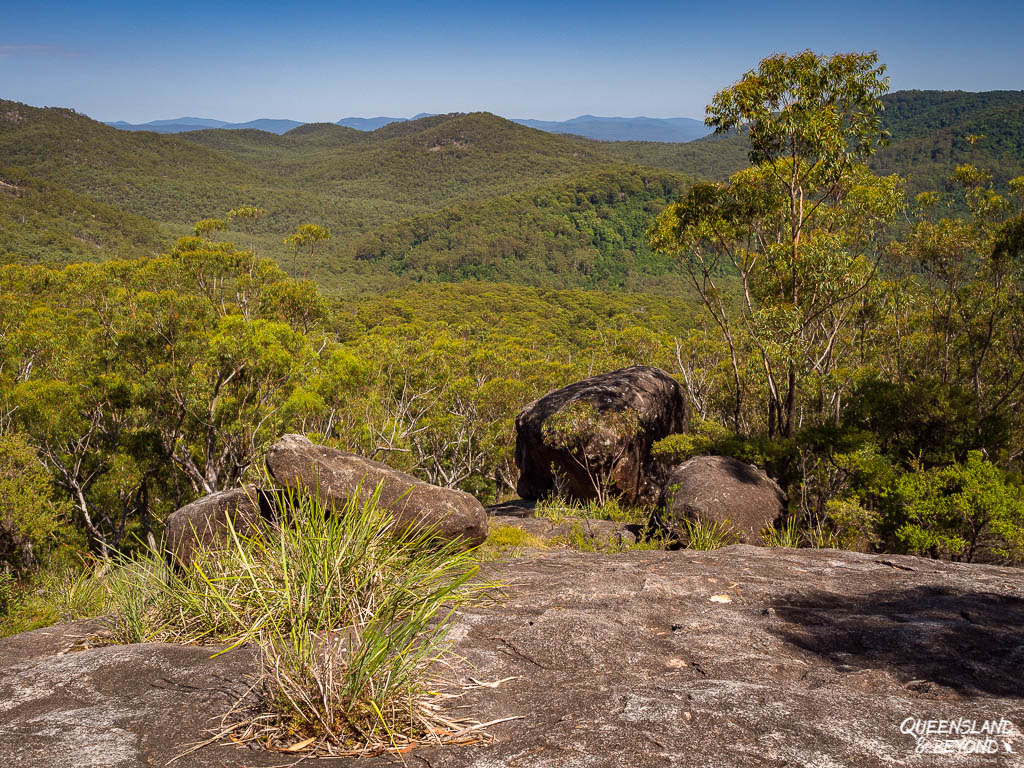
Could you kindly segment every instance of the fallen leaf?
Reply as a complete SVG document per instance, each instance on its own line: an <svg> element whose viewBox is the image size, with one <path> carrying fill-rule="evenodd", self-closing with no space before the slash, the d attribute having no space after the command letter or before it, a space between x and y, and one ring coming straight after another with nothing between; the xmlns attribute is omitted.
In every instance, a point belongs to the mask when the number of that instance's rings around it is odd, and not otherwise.
<svg viewBox="0 0 1024 768"><path fill-rule="evenodd" d="M282 749L283 752L297 752L311 745L316 739L316 737L312 737L296 743Z"/></svg>
<svg viewBox="0 0 1024 768"><path fill-rule="evenodd" d="M710 598L710 602L721 603L730 603L731 599L728 595L724 594L714 595Z"/></svg>
<svg viewBox="0 0 1024 768"><path fill-rule="evenodd" d="M479 681L471 677L468 679L474 684L481 687L492 688L497 688L502 684L509 681L518 679L518 677L509 677L491 682Z"/></svg>

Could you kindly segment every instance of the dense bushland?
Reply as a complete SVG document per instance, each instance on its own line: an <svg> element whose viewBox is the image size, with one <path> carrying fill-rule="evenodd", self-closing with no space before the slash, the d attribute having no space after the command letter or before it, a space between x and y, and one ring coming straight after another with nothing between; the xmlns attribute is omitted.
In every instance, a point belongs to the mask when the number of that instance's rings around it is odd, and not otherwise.
<svg viewBox="0 0 1024 768"><path fill-rule="evenodd" d="M1021 448L1024 431L1024 180L963 163L931 191L907 199L905 178L871 171L880 154L883 75L871 56L821 57L773 57L717 98L708 115L723 134L742 127L751 165L720 183L691 185L673 174L608 165L572 138L549 137L534 147L532 132L480 115L399 124L372 138L315 126L291 136L211 132L172 139L141 135L124 147L119 136L91 127L69 151L79 167L65 190L6 169L7 184L27 192L5 199L6 209L44 218L71 259L91 236L114 256L122 247L149 250L158 233L139 220L111 240L117 221L109 208L94 208L81 228L74 197L114 183L118 163L139 162L146 195L165 196L196 174L230 194L192 197L183 210L215 215L231 205L253 204L227 221L205 219L167 253L43 267L37 237L13 227L13 253L0 268L0 568L0 606L52 577L68 585L67 615L91 598L63 575L76 556L108 560L158 541L166 515L194 497L251 479L268 444L284 431L296 431L492 501L515 489L513 417L531 399L587 375L635 364L658 365L680 377L694 414L695 429L657 446L665 462L713 451L764 465L789 492L793 528L774 533L776 542L880 549L956 559L1020 563L1024 558ZM356 223L295 244L295 271L323 276L342 293L290 276L264 254L281 245L279 223L305 220L301 195L287 215L225 178L244 162L253 185L281 172L281 147L309 147L315 162L291 148L291 172L318 184L331 174L352 190L371 176L381 193L408 170L410 187L367 205L388 222L367 235ZM21 147L25 136L46 135L46 120L70 127L92 123L71 113L15 113L0 136L39 177L59 172L55 144ZM484 200L447 189L424 213L433 173L443 166L469 186L513 158L525 175L510 188L493 181ZM374 146L359 166L317 165L334 151L361 152ZM185 162L180 175L158 180L161 158ZM903 107L893 120L913 121Z"/></svg>

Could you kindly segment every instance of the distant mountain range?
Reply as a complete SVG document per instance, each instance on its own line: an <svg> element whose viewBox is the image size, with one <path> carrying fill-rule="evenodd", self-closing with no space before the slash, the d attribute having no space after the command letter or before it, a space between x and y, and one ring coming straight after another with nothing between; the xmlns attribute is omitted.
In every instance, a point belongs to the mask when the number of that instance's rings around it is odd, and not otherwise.
<svg viewBox="0 0 1024 768"><path fill-rule="evenodd" d="M547 121L528 119L510 119L516 123L551 133L570 134L603 141L650 141L676 143L691 141L705 136L710 132L701 121L690 118L606 117L584 115L565 121ZM108 122L110 126L127 131L151 131L159 133L176 133L208 129L225 129L230 130L255 129L281 135L305 123L284 119L259 119L243 123L233 123L207 118L183 117L133 124L122 121ZM363 118L347 117L337 121L338 125L369 132L395 122L406 122L408 118L382 117ZM429 113L421 113L409 119L414 120L434 115Z"/></svg>
<svg viewBox="0 0 1024 768"><path fill-rule="evenodd" d="M566 121L546 121L527 119L514 119L513 121L523 125L548 132L578 135L597 140L612 141L653 141L674 143L691 141L707 135L712 131L704 125L703 121L690 118L608 117L601 117L590 115L583 115Z"/></svg>
<svg viewBox="0 0 1024 768"><path fill-rule="evenodd" d="M306 123L298 121L283 119L259 119L242 123L230 123L214 119L190 117L184 117L175 119L159 120L141 124L133 124L122 121L110 122L105 124L122 130L133 131L151 131L159 133L169 134L208 129L221 129L238 130L251 129L265 131L281 135Z"/></svg>

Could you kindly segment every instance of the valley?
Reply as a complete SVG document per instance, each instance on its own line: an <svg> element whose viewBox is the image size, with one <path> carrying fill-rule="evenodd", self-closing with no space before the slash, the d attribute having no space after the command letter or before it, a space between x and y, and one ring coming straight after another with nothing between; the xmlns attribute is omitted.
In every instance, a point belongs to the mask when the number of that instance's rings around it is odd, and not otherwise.
<svg viewBox="0 0 1024 768"><path fill-rule="evenodd" d="M314 279L330 292L352 292L364 283L373 290L405 280L494 280L563 288L645 289L673 280L665 262L652 254L643 235L648 221L696 179L724 180L747 165L746 137L712 137L681 143L598 141L543 132L485 113L426 116L365 131L332 124L299 125L281 135L255 129L204 129L168 135L120 131L71 112L2 102L5 119L0 122L0 177L26 191L19 197L0 195L0 253L11 259L58 263L71 257L89 260L156 253L202 218L221 216L240 205L257 205L266 211L256 236L260 251L289 268L293 260L280 240L308 220L329 228L332 235L313 263L295 255L297 275ZM936 188L958 163L969 162L992 171L1000 184L1024 172L1024 96L1020 93L899 92L884 96L883 126L892 136L871 161L878 173L903 173L913 191ZM92 210L87 221L46 220L55 194ZM33 227L13 225L32 216Z"/></svg>

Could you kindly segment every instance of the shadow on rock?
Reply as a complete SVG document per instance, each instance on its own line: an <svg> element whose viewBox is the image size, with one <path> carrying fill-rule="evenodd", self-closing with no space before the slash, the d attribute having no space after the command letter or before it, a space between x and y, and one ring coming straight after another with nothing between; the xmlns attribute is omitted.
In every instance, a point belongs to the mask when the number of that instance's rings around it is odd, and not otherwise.
<svg viewBox="0 0 1024 768"><path fill-rule="evenodd" d="M773 606L776 616L788 624L775 630L780 637L805 650L818 654L838 665L889 670L908 687L924 691L937 684L967 696L986 694L1024 698L1024 599L988 592L975 592L936 587L919 587L903 590L882 590L859 596L844 596L829 592L815 592L779 599Z"/></svg>

